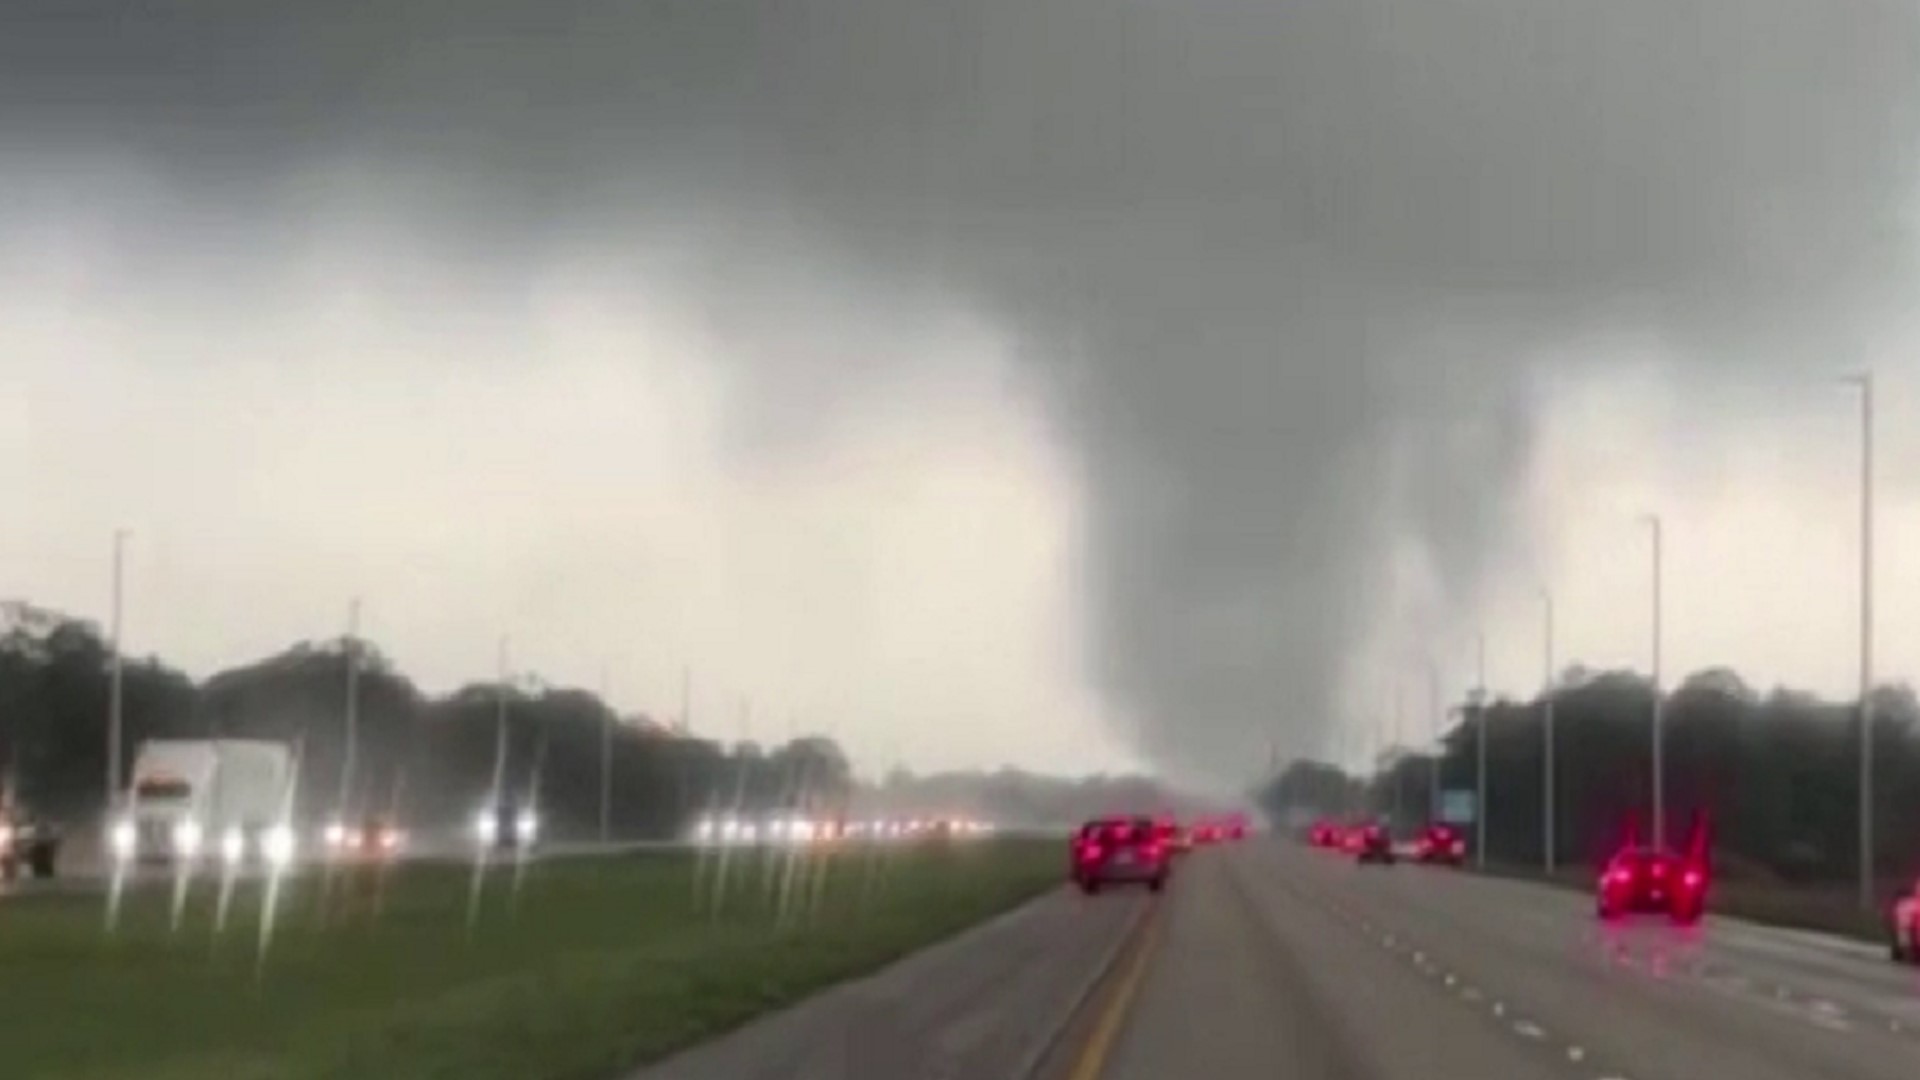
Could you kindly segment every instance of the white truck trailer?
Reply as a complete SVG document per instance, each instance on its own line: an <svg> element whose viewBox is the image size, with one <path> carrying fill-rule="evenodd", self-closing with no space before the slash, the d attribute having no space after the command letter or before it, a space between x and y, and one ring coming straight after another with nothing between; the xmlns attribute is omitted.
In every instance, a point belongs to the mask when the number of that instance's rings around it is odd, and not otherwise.
<svg viewBox="0 0 1920 1080"><path fill-rule="evenodd" d="M205 857L283 864L292 859L294 838L291 821L295 760L288 744L265 740L233 739L183 740L159 739L143 741L136 755L123 805L110 829L109 844L114 857L125 860L192 862Z"/></svg>

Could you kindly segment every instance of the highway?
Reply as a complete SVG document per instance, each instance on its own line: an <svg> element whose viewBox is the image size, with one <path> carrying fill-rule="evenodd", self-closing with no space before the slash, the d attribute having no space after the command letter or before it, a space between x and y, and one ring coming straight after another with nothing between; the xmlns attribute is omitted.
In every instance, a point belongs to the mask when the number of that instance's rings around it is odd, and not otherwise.
<svg viewBox="0 0 1920 1080"><path fill-rule="evenodd" d="M1574 1080L1880 1080L1911 1076L1920 1057L1920 978L1865 945L1717 919L1688 932L1659 921L1602 926L1585 895L1436 868L1359 866L1350 858L1268 838L1193 855L1086 1009L1046 1072L1054 1080L1155 1080L1176 1075L1225 1080L1283 1075L1300 1080L1433 1080L1458 1076Z"/></svg>

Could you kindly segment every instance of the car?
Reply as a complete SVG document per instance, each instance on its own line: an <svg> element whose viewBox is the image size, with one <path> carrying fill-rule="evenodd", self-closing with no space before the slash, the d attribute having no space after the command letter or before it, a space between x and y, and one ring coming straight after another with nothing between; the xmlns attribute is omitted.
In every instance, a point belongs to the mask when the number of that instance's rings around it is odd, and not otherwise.
<svg viewBox="0 0 1920 1080"><path fill-rule="evenodd" d="M1248 831L1248 821L1245 814L1236 813L1229 816L1223 824L1225 838L1232 841L1244 840Z"/></svg>
<svg viewBox="0 0 1920 1080"><path fill-rule="evenodd" d="M1890 948L1891 959L1898 963L1920 964L1920 881L1914 881L1905 892L1894 898L1888 913Z"/></svg>
<svg viewBox="0 0 1920 1080"><path fill-rule="evenodd" d="M1219 823L1209 818L1202 818L1196 820L1191 830L1192 843L1196 846L1218 843L1224 838L1224 831Z"/></svg>
<svg viewBox="0 0 1920 1080"><path fill-rule="evenodd" d="M337 858L354 859L389 859L395 857L405 845L405 832L387 817L373 816L356 823L332 823L325 829L323 837L327 853Z"/></svg>
<svg viewBox="0 0 1920 1080"><path fill-rule="evenodd" d="M533 848L537 842L540 826L539 816L531 806L521 807L510 797L483 807L477 814L474 825L475 837L483 848L524 852Z"/></svg>
<svg viewBox="0 0 1920 1080"><path fill-rule="evenodd" d="M1172 855L1179 856L1189 853L1193 846L1191 832L1173 819L1161 819L1158 824L1161 839Z"/></svg>
<svg viewBox="0 0 1920 1080"><path fill-rule="evenodd" d="M1343 831L1337 823L1323 820L1313 823L1308 829L1307 840L1310 846L1318 848L1340 848L1343 844Z"/></svg>
<svg viewBox="0 0 1920 1080"><path fill-rule="evenodd" d="M1710 876L1704 860L1664 850L1636 845L1614 854L1601 873L1596 892L1596 908L1599 918L1609 920L1636 913L1666 913L1676 924L1696 923L1704 915L1706 897L1710 886Z"/></svg>
<svg viewBox="0 0 1920 1080"><path fill-rule="evenodd" d="M1356 823L1343 826L1339 835L1339 846L1341 851L1348 854L1357 855L1361 852L1364 846L1367 830L1369 826L1365 823Z"/></svg>
<svg viewBox="0 0 1920 1080"><path fill-rule="evenodd" d="M1445 824L1430 824L1414 842L1413 858L1416 862L1426 864L1459 866L1464 863L1466 851L1466 841L1457 829Z"/></svg>
<svg viewBox="0 0 1920 1080"><path fill-rule="evenodd" d="M1111 884L1143 884L1156 893L1162 890L1171 874L1172 853L1153 819L1146 817L1107 817L1086 822L1076 831L1070 843L1070 877L1084 893L1092 894Z"/></svg>
<svg viewBox="0 0 1920 1080"><path fill-rule="evenodd" d="M47 822L39 819L18 807L0 808L0 878L10 879L28 874L35 878L46 879L54 876L61 839L59 830Z"/></svg>
<svg viewBox="0 0 1920 1080"><path fill-rule="evenodd" d="M1391 834L1385 827L1377 823L1369 823L1357 830L1358 840L1356 851L1357 861L1363 865L1373 864L1392 865L1396 860Z"/></svg>

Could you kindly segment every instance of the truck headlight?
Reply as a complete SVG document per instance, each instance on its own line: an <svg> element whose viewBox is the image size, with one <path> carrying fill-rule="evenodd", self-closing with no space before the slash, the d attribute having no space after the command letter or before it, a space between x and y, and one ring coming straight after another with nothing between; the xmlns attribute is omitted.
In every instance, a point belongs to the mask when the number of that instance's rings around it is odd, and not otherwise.
<svg viewBox="0 0 1920 1080"><path fill-rule="evenodd" d="M131 857L134 853L137 839L135 827L131 821L121 820L114 823L109 831L108 840L110 849L115 857L123 860Z"/></svg>
<svg viewBox="0 0 1920 1080"><path fill-rule="evenodd" d="M520 813L515 823L515 833L518 840L522 843L530 843L536 836L538 825L537 815L530 811Z"/></svg>
<svg viewBox="0 0 1920 1080"><path fill-rule="evenodd" d="M277 868L284 867L291 862L295 851L295 840L293 831L287 824L278 824L266 829L262 839L262 852L269 864Z"/></svg>
<svg viewBox="0 0 1920 1080"><path fill-rule="evenodd" d="M190 858L198 854L204 839L203 829L198 822L189 819L178 822L172 828L172 839L175 850L181 856Z"/></svg>

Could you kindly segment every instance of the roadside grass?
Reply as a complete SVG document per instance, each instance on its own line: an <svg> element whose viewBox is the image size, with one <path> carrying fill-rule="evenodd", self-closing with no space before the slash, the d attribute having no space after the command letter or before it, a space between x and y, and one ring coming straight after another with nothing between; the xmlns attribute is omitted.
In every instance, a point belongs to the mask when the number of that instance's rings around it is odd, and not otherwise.
<svg viewBox="0 0 1920 1080"><path fill-rule="evenodd" d="M476 926L466 923L470 867L419 863L394 869L381 895L371 870L340 876L326 905L318 875L288 883L264 962L258 962L260 891L243 886L225 932L213 933L213 887L200 885L177 932L169 928L170 894L164 887L129 893L115 934L104 933L104 900L72 896L19 897L0 906L0 1072L9 1077L87 1080L274 1080L377 1077L482 1080L605 1080L837 981L862 974L1043 892L1060 882L1058 845L1034 841L995 840L905 850L871 861L857 850L813 862L821 883L812 917L776 918L780 876L753 853L736 859L726 908L695 910L695 857L685 854L547 860L530 866L516 905L510 903L512 869L492 870Z"/></svg>

